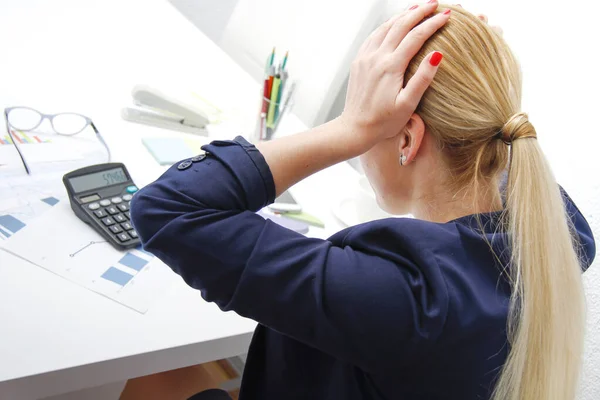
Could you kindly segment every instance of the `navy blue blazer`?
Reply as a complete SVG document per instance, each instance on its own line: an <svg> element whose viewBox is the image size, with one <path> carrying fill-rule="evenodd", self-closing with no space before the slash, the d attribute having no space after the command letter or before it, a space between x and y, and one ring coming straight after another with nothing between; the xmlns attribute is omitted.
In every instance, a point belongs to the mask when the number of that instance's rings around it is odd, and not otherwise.
<svg viewBox="0 0 600 400"><path fill-rule="evenodd" d="M240 137L233 141L216 141L202 148L209 154L180 162L134 196L131 205L131 217L146 250L155 254L194 288L200 290L204 299L215 303L223 310L232 310L259 323L250 348L240 395L241 400L318 399L488 399L495 379L507 356L506 329L507 308L511 289L487 242L505 265L509 262L505 236L499 225L499 213L479 214L480 224L475 216L467 216L442 224L415 219L391 218L347 228L326 240L309 238L264 219L254 212L274 201L275 189L270 169L258 150ZM582 269L589 267L595 255L595 244L589 225L571 200L563 194L581 245Z"/></svg>

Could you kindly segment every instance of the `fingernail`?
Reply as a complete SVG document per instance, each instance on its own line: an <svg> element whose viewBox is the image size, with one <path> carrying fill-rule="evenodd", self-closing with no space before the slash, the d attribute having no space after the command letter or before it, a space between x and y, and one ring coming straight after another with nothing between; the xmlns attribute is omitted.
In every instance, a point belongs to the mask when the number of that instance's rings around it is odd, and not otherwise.
<svg viewBox="0 0 600 400"><path fill-rule="evenodd" d="M413 10L419 7L417 6L419 5L413 5L413 6L409 8L409 10Z"/></svg>
<svg viewBox="0 0 600 400"><path fill-rule="evenodd" d="M443 14L446 15L450 14L451 13L451 9L448 9L444 11Z"/></svg>
<svg viewBox="0 0 600 400"><path fill-rule="evenodd" d="M439 65L443 57L442 53L435 51L432 55L430 59L430 64L435 67Z"/></svg>
<svg viewBox="0 0 600 400"><path fill-rule="evenodd" d="M438 1L436 0L429 0L428 3L430 4L435 3Z"/></svg>

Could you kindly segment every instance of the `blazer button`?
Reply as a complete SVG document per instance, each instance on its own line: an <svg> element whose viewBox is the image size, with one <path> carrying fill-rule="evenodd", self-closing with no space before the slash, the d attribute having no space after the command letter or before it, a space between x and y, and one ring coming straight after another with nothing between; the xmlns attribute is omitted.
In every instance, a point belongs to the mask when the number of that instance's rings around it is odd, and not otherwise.
<svg viewBox="0 0 600 400"><path fill-rule="evenodd" d="M188 160L182 162L177 166L178 170L184 170L188 168L192 165L192 162Z"/></svg>
<svg viewBox="0 0 600 400"><path fill-rule="evenodd" d="M195 163L195 162L199 162L205 159L206 158L206 154L200 154L196 156L195 155L192 159L191 157L191 161Z"/></svg>

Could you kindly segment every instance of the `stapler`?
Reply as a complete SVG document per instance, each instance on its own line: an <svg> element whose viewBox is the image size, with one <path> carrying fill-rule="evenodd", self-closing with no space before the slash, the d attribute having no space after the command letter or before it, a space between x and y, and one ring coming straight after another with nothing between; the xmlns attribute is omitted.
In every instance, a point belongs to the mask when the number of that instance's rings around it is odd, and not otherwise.
<svg viewBox="0 0 600 400"><path fill-rule="evenodd" d="M128 121L154 126L162 128L203 135L208 136L206 128L210 121L207 111L208 105L189 102L171 96L155 88L145 85L136 85L132 91L133 102L137 107L126 107L122 109L122 118Z"/></svg>

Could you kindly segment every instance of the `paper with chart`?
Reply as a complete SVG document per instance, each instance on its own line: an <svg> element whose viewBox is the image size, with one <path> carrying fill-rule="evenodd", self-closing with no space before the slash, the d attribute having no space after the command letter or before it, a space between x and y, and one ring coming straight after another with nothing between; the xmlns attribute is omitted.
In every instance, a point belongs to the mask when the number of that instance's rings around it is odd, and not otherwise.
<svg viewBox="0 0 600 400"><path fill-rule="evenodd" d="M34 220L38 216L51 209L63 199L66 195L61 179L62 175L55 175L31 176L21 173L16 175L12 174L0 174L0 241L7 240Z"/></svg>
<svg viewBox="0 0 600 400"><path fill-rule="evenodd" d="M7 240L45 212L49 210L60 201L66 198L66 192L61 178L66 172L92 164L107 161L107 155L103 147L93 135L82 134L77 137L63 137L59 135L40 132L22 132L16 131L13 135L31 171L31 176L26 173L20 157L10 137L6 134L0 138L0 242Z"/></svg>
<svg viewBox="0 0 600 400"><path fill-rule="evenodd" d="M140 248L127 251L117 251L89 226L79 219L70 208L69 202L65 200L57 204L34 221L11 236L10 240L0 242L0 246L9 252L137 311L145 314L149 307L178 277L164 264L151 254L144 251Z"/></svg>

